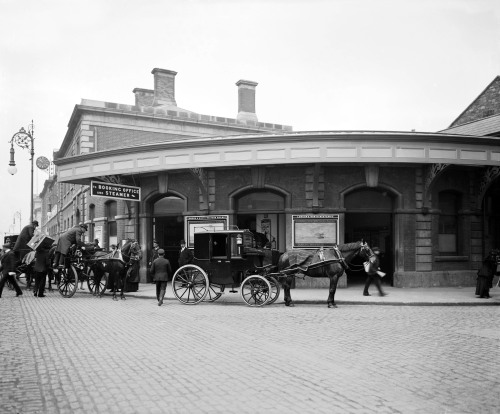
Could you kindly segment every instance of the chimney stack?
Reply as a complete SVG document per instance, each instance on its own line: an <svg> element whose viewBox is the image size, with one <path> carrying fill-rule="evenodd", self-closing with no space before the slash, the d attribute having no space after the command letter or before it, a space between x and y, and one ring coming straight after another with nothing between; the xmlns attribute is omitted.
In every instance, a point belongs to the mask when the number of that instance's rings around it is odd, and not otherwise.
<svg viewBox="0 0 500 414"><path fill-rule="evenodd" d="M154 99L153 106L163 106L161 105L177 106L175 99L175 76L178 72L162 69L156 68L151 71L154 76Z"/></svg>
<svg viewBox="0 0 500 414"><path fill-rule="evenodd" d="M154 96L154 90L144 89L140 88L136 88L132 91L135 95L135 106L149 106L149 107L153 106Z"/></svg>
<svg viewBox="0 0 500 414"><path fill-rule="evenodd" d="M244 80L239 80L236 84L238 87L238 111L237 120L248 120L258 122L258 120L255 111L255 93L256 87L258 83L252 81Z"/></svg>

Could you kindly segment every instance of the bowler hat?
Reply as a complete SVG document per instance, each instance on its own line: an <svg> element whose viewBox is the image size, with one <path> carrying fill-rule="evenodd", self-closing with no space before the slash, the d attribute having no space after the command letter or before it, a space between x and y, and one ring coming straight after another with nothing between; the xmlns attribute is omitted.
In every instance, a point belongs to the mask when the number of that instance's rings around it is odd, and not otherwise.
<svg viewBox="0 0 500 414"><path fill-rule="evenodd" d="M380 248L378 247L373 247L372 250L374 252L378 251L379 252L380 252Z"/></svg>
<svg viewBox="0 0 500 414"><path fill-rule="evenodd" d="M79 223L80 227L85 228L83 229L88 230L88 225L84 223L80 223L80 225Z"/></svg>
<svg viewBox="0 0 500 414"><path fill-rule="evenodd" d="M11 244L9 243L4 244L2 245L2 249L9 249L11 248Z"/></svg>
<svg viewBox="0 0 500 414"><path fill-rule="evenodd" d="M165 254L165 250L163 249L159 249L158 251L158 255L164 255Z"/></svg>
<svg viewBox="0 0 500 414"><path fill-rule="evenodd" d="M186 244L185 240L180 240L180 244Z"/></svg>
<svg viewBox="0 0 500 414"><path fill-rule="evenodd" d="M33 220L35 221L32 221L32 224L36 226L39 226L39 222L37 220Z"/></svg>

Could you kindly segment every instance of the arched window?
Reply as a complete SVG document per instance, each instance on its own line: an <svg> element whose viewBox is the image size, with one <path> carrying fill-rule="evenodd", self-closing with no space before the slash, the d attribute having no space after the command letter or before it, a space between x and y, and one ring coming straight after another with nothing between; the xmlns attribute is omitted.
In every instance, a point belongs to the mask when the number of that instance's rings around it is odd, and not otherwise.
<svg viewBox="0 0 500 414"><path fill-rule="evenodd" d="M112 244L118 244L117 233L117 224L115 216L117 215L117 201L110 201L105 204L105 210L107 219L108 241L108 246Z"/></svg>
<svg viewBox="0 0 500 414"><path fill-rule="evenodd" d="M459 213L461 199L459 193L448 191L439 192L439 200L438 204L440 212L439 220L438 241L439 254L458 254L458 240L459 228L458 211Z"/></svg>

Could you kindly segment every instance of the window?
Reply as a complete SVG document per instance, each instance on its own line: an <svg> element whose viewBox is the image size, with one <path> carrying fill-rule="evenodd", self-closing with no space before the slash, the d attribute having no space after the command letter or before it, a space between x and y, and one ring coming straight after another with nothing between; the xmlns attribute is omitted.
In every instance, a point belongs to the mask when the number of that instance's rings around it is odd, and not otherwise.
<svg viewBox="0 0 500 414"><path fill-rule="evenodd" d="M117 233L117 225L115 217L117 213L117 201L111 201L106 203L106 212L108 232L108 245L114 244L118 244Z"/></svg>
<svg viewBox="0 0 500 414"><path fill-rule="evenodd" d="M458 254L458 213L460 206L460 197L457 193L451 192L441 192L439 195L439 208L441 212L439 218L438 245L440 254Z"/></svg>

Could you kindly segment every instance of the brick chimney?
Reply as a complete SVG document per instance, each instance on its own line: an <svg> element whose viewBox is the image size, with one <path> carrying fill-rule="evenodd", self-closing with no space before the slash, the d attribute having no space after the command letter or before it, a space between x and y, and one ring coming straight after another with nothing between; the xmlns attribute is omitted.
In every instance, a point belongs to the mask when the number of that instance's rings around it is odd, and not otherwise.
<svg viewBox="0 0 500 414"><path fill-rule="evenodd" d="M244 80L239 80L236 84L238 87L238 111L237 120L249 120L253 121L258 122L258 120L255 111L255 93L256 87L258 83L252 81Z"/></svg>
<svg viewBox="0 0 500 414"><path fill-rule="evenodd" d="M154 90L138 88L134 88L133 92L135 95L135 106L153 106L154 96Z"/></svg>
<svg viewBox="0 0 500 414"><path fill-rule="evenodd" d="M153 106L160 106L164 105L177 106L175 99L175 76L178 72L163 69L155 68L151 72L154 76L154 99Z"/></svg>

